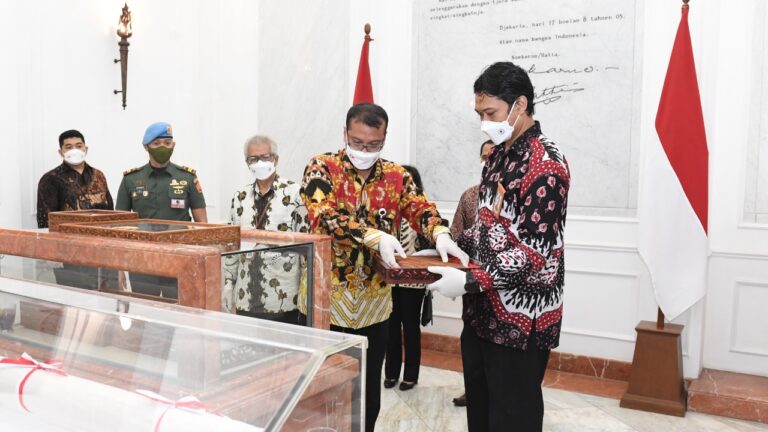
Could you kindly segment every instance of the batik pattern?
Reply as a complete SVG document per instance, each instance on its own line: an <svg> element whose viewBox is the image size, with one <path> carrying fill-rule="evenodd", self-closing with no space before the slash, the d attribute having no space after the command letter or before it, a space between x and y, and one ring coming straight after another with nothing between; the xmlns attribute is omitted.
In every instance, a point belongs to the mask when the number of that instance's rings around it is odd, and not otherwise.
<svg viewBox="0 0 768 432"><path fill-rule="evenodd" d="M39 228L48 228L48 213L54 211L89 210L94 209L113 210L113 200L108 188L106 178L101 171L92 167L86 163L82 175L65 163L63 163L45 174L39 181L37 199L37 220Z"/></svg>
<svg viewBox="0 0 768 432"><path fill-rule="evenodd" d="M474 270L469 274L463 314L464 319L480 337L501 345L525 349L535 321L536 336L535 343L541 349L551 349L558 346L561 325L564 276L564 261L563 238L570 174L567 162L557 146L541 133L540 126L537 122L506 151L503 145L495 147L484 168L479 193L478 216L473 227L466 231L459 240L459 246L483 264L481 269Z"/></svg>
<svg viewBox="0 0 768 432"><path fill-rule="evenodd" d="M440 217L434 204L428 201L426 196L418 191L410 175L398 164L381 159L376 162L368 179L364 181L360 178L343 150L336 153L328 153L313 158L305 170L302 186L302 196L307 207L312 232L331 236L333 240L334 261L332 268L331 318L333 325L350 328L366 327L387 320L392 310L391 287L373 267L374 251L363 244L363 238L369 229L376 229L397 237L401 219L405 219L416 231L434 244L434 234L448 231L446 221Z"/></svg>
<svg viewBox="0 0 768 432"><path fill-rule="evenodd" d="M299 291L306 291L307 275L307 262L299 253L290 251L276 252L257 252L227 256L223 256L225 285L222 294L223 310L231 312L244 311L256 314L270 314L297 310ZM265 230L283 232L289 231L307 233L309 229L307 210L302 201L299 193L300 185L292 181L276 176L271 187L274 195L265 209L266 213ZM254 184L248 184L244 189L236 192L232 198L229 223L253 230L259 217L255 202L262 196Z"/></svg>

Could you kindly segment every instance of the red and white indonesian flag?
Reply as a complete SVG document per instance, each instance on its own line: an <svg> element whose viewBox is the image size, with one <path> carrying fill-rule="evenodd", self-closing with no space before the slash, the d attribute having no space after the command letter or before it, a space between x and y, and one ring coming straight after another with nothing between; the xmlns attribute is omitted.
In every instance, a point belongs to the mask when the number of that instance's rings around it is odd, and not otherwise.
<svg viewBox="0 0 768 432"><path fill-rule="evenodd" d="M645 153L639 195L639 251L650 272L658 305L668 319L674 319L704 296L707 284L708 228L708 150L688 24L688 8L684 7L673 47L656 118L656 128L659 140L652 143Z"/></svg>

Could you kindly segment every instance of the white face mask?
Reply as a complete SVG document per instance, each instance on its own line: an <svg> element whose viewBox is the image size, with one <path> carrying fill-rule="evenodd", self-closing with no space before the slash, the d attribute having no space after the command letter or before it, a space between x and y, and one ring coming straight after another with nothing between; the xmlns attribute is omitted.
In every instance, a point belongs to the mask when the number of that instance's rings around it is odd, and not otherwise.
<svg viewBox="0 0 768 432"><path fill-rule="evenodd" d="M366 170L372 167L379 158L381 151L375 152L366 152L358 150L352 149L347 143L346 147L348 156L354 167L360 170Z"/></svg>
<svg viewBox="0 0 768 432"><path fill-rule="evenodd" d="M275 171L275 167L274 162L268 161L259 161L249 165L249 169L256 180L264 180L270 177Z"/></svg>
<svg viewBox="0 0 768 432"><path fill-rule="evenodd" d="M507 118L503 122L483 121L481 123L481 131L487 134L494 143L495 145L499 145L510 139L514 132L514 126L519 118L520 114L519 113L514 122L510 125L508 121L513 109L510 109L510 112ZM517 104L513 103L512 108Z"/></svg>
<svg viewBox="0 0 768 432"><path fill-rule="evenodd" d="M82 164L85 160L86 154L85 152L79 149L72 149L64 153L63 157L66 162L71 165L78 165Z"/></svg>

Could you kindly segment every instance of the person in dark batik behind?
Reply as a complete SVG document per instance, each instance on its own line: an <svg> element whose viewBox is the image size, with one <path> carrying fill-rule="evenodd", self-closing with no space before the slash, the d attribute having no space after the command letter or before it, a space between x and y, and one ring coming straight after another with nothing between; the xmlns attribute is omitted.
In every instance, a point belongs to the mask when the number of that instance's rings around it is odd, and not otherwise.
<svg viewBox="0 0 768 432"><path fill-rule="evenodd" d="M480 187L477 220L458 239L459 246L482 265L468 272L446 267L430 267L430 271L441 275L441 279L427 287L448 297L464 296L461 344L469 431L541 431L544 411L541 385L551 349L558 346L561 326L564 273L563 237L570 177L568 164L556 144L543 135L539 122L534 121L533 86L526 72L514 63L500 62L487 67L474 83L475 109L481 119L481 130L487 133L496 145L483 168Z"/></svg>
<svg viewBox="0 0 768 432"><path fill-rule="evenodd" d="M39 228L48 228L48 213L55 211L84 210L96 209L113 210L113 201L104 174L99 170L89 165L86 161L88 150L83 134L76 130L69 130L59 134L59 154L63 159L62 164L44 174L38 183L37 202L37 222Z"/></svg>
<svg viewBox="0 0 768 432"><path fill-rule="evenodd" d="M49 212L99 209L104 210L113 210L113 202L104 174L99 170L89 165L86 161L88 150L83 134L76 130L66 130L59 135L59 154L64 161L60 165L44 174L38 183L37 200L37 222L39 228L48 228ZM64 263L62 267L53 269L57 284L88 289L95 289L110 283L116 286L116 274L111 271L102 271L100 276L96 268L80 266Z"/></svg>
<svg viewBox="0 0 768 432"><path fill-rule="evenodd" d="M399 390L406 391L412 389L418 382L421 358L421 322L423 301L431 304L432 298L425 296L425 284L415 285L401 284L392 286L392 297L393 307L389 322L389 337L385 360L385 373L384 388L392 388L398 382L403 364L403 379L399 386ZM430 248L430 243L423 235L419 235L410 225L406 218L402 218L398 238L406 254L410 256L421 250ZM419 194L424 194L420 173L415 167L407 165L401 165L410 174Z"/></svg>
<svg viewBox="0 0 768 432"><path fill-rule="evenodd" d="M478 207L479 190L480 184L471 187L464 191L461 196L450 227L451 233L455 238L459 238L462 233L473 226L476 219ZM480 155L481 163L483 168L488 157L493 150L495 145L492 140L487 140L480 145ZM453 398L454 405L459 406L466 406L466 398L464 393L460 396Z"/></svg>

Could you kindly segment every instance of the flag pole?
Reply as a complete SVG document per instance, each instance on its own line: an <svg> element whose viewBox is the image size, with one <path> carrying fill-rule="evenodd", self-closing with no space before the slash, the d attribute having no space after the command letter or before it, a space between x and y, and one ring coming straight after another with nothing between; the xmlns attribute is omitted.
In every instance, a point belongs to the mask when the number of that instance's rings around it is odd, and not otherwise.
<svg viewBox="0 0 768 432"><path fill-rule="evenodd" d="M665 316L663 312L659 306L657 314L657 320L656 327L659 329L664 329L665 321Z"/></svg>
<svg viewBox="0 0 768 432"><path fill-rule="evenodd" d="M682 346L681 335L685 326L673 323L665 324L665 315L659 305L657 312L657 319L655 323L651 321L641 321L635 328L637 333L630 377L627 389L619 402L622 407L684 417L687 409L687 390L683 376ZM685 36L689 38L687 32L687 17L689 6L689 0L682 0L681 20L672 53L674 56L676 44L683 43L679 38L681 26L685 25ZM670 58L670 69L672 65L673 58ZM669 67L666 76L670 76ZM665 78L665 89L667 84Z"/></svg>
<svg viewBox="0 0 768 432"><path fill-rule="evenodd" d="M663 312L660 307L658 307L657 316L657 320L656 325L657 329L662 330L664 329L665 325L665 316ZM689 9L689 4L688 4L690 0L682 0L682 9Z"/></svg>
<svg viewBox="0 0 768 432"><path fill-rule="evenodd" d="M362 46L353 99L353 104L364 103L374 103L370 69L368 60L369 54L369 43L374 40L370 37L371 25L367 22L364 26L364 33L365 31L364 41Z"/></svg>

